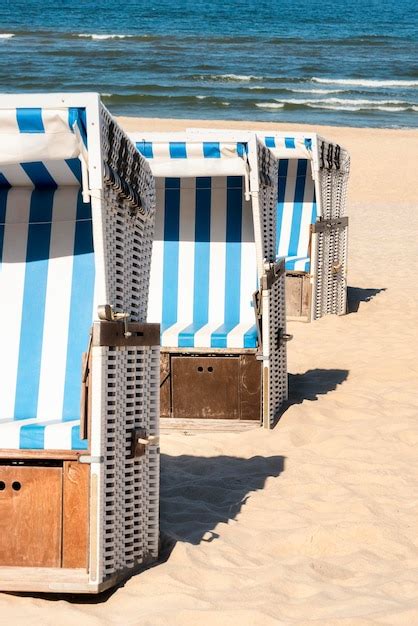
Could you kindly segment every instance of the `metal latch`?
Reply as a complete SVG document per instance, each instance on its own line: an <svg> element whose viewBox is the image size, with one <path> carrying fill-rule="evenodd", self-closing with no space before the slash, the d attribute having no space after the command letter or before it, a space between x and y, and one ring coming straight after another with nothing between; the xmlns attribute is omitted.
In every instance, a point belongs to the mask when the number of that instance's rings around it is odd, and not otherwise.
<svg viewBox="0 0 418 626"><path fill-rule="evenodd" d="M145 455L146 449L149 446L159 446L159 437L155 435L147 435L145 428L137 428L132 431L131 436L131 449L130 454L127 458L137 458Z"/></svg>
<svg viewBox="0 0 418 626"><path fill-rule="evenodd" d="M285 333L283 328L279 328L278 333L278 347L281 347L283 343L289 342L293 339L293 335L286 333Z"/></svg>
<svg viewBox="0 0 418 626"><path fill-rule="evenodd" d="M105 321L124 321L124 335L126 338L131 336L132 334L128 329L128 320L131 314L124 312L114 312L112 306L108 304L103 305L98 305L98 316L100 320Z"/></svg>

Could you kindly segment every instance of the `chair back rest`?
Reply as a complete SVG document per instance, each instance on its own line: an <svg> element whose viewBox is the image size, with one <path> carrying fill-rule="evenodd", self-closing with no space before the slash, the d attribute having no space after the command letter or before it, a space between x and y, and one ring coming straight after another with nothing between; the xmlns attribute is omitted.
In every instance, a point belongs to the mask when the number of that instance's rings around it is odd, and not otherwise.
<svg viewBox="0 0 418 626"><path fill-rule="evenodd" d="M80 163L76 158L68 161L38 162L0 166L0 295L2 303L0 310L0 342L3 361L0 400L0 420L31 419L44 421L80 419L81 362L82 354L87 348L89 332L93 317L94 281L95 272L93 246L91 205L83 202L80 186Z"/></svg>
<svg viewBox="0 0 418 626"><path fill-rule="evenodd" d="M200 339L200 347L214 347L214 335L227 335L242 324L241 336L238 342L244 347L246 330L255 324L252 296L257 287L257 273L252 210L251 203L244 198L244 185L242 176L178 178L157 179L157 203L156 224L152 258L148 320L162 323L163 346L165 330L175 324L179 325L179 332L194 336L201 331L205 334Z"/></svg>
<svg viewBox="0 0 418 626"><path fill-rule="evenodd" d="M264 137L265 145L275 153L279 160L277 220L277 256L282 257L310 257L310 238L311 224L315 223L318 217L318 212L315 188L312 172L312 140L307 138L303 141L290 137L273 137Z"/></svg>

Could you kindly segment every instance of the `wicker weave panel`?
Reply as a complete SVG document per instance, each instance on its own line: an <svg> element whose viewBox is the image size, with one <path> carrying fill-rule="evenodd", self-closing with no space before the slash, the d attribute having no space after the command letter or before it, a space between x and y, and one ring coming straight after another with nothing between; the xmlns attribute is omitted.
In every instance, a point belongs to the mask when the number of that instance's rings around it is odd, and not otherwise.
<svg viewBox="0 0 418 626"><path fill-rule="evenodd" d="M280 337L286 333L285 290L285 274L284 267L281 275L272 286L270 290L269 305L269 311L270 331L269 335L270 349L269 386L269 417L270 429L274 426L278 419L282 408L288 397L287 354L287 343L284 341L280 341Z"/></svg>
<svg viewBox="0 0 418 626"><path fill-rule="evenodd" d="M347 287L347 227L336 226L325 232L317 233L316 262L314 273L316 280L312 315L315 320L327 314L344 314L346 309ZM322 141L320 145L320 173L319 171L322 206L322 219L337 219L346 215L346 200L350 161L348 153L338 146Z"/></svg>
<svg viewBox="0 0 418 626"><path fill-rule="evenodd" d="M136 459L128 458L130 454L131 433L134 428L145 428L148 435L158 435L159 401L159 348L138 348L128 349L104 348L104 401L106 410L103 444L104 500L102 523L103 579L125 568L130 568L156 557L158 552L159 460L158 449L148 447L144 456Z"/></svg>
<svg viewBox="0 0 418 626"><path fill-rule="evenodd" d="M257 146L259 170L259 183L260 187L259 196L263 235L263 251L264 259L269 262L274 262L276 255L276 232L277 210L278 180L278 162L269 149L259 142L257 142Z"/></svg>
<svg viewBox="0 0 418 626"><path fill-rule="evenodd" d="M100 470L98 501L102 503L98 511L99 520L97 568L98 583L107 577L156 557L158 553L159 452L157 447L148 447L144 456L130 460L130 442L133 429L144 428L147 435L158 435L159 409L159 346L152 347L100 348L100 357L94 361L101 373L93 372L93 380L100 380L101 432L93 434L100 443L100 453L104 460ZM102 205L104 260L106 303L111 304L115 310L129 313L131 321L146 322L146 317L155 209L155 185L149 167L106 110L101 108L101 131L104 162L104 173Z"/></svg>

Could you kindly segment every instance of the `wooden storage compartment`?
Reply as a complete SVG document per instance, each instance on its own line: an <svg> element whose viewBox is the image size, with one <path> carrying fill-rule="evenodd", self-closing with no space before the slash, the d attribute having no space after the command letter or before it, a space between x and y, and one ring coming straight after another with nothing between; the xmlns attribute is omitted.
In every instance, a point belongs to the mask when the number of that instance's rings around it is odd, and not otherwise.
<svg viewBox="0 0 418 626"><path fill-rule="evenodd" d="M225 356L190 356L186 355L172 356L170 361L171 383L171 414L174 418L231 419L259 420L261 407L261 362L256 360L255 354L243 355L238 354Z"/></svg>
<svg viewBox="0 0 418 626"><path fill-rule="evenodd" d="M61 567L62 510L62 467L41 467L13 466L0 466L0 566Z"/></svg>
<svg viewBox="0 0 418 626"><path fill-rule="evenodd" d="M21 462L0 465L0 566L87 568L88 548L88 506L89 466L69 461L48 463L19 461Z"/></svg>

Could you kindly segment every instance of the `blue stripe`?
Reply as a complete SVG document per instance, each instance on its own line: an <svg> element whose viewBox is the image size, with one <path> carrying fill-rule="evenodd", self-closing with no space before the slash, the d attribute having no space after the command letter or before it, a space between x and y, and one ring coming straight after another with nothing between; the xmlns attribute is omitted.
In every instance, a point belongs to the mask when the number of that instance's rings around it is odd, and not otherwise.
<svg viewBox="0 0 418 626"><path fill-rule="evenodd" d="M74 124L77 124L78 128L84 144L87 148L87 129L86 112L85 108L80 108L70 107L68 110L68 122L71 129L73 129Z"/></svg>
<svg viewBox="0 0 418 626"><path fill-rule="evenodd" d="M73 158L75 159L69 159L65 160L66 163L69 168L81 186L82 182L81 161L77 158Z"/></svg>
<svg viewBox="0 0 418 626"><path fill-rule="evenodd" d="M195 221L194 278L193 323L183 330L179 335L179 347L193 347L194 343L194 333L208 322L209 298L210 243L211 209L211 177L196 177L196 206Z"/></svg>
<svg viewBox="0 0 418 626"><path fill-rule="evenodd" d="M258 338L256 325L252 327L245 333L244 338L244 348L253 348L257 347L258 342Z"/></svg>
<svg viewBox="0 0 418 626"><path fill-rule="evenodd" d="M317 220L317 210L316 193L315 186L314 188L314 192L312 202L313 202L312 206L311 223L312 224L314 224Z"/></svg>
<svg viewBox="0 0 418 626"><path fill-rule="evenodd" d="M51 176L45 166L42 162L34 162L30 163L22 163L21 165L24 170L31 180L35 187L40 188L57 188L57 184Z"/></svg>
<svg viewBox="0 0 418 626"><path fill-rule="evenodd" d="M72 427L71 434L71 449L74 450L84 450L88 449L88 441L86 440L81 440L80 437L80 425L76 425Z"/></svg>
<svg viewBox="0 0 418 626"><path fill-rule="evenodd" d="M237 145L237 152L238 156L243 157L247 153L248 149L247 144L240 142L238 142Z"/></svg>
<svg viewBox="0 0 418 626"><path fill-rule="evenodd" d="M298 251L298 246L300 235L302 215L307 166L307 160L301 159L298 160L294 201L293 207L290 239L288 255L290 256L297 255Z"/></svg>
<svg viewBox="0 0 418 626"><path fill-rule="evenodd" d="M275 148L276 144L275 143L275 138L273 137L265 137L265 146L269 148Z"/></svg>
<svg viewBox="0 0 418 626"><path fill-rule="evenodd" d="M221 158L220 146L220 142L203 142L203 154L205 158Z"/></svg>
<svg viewBox="0 0 418 626"><path fill-rule="evenodd" d="M87 350L89 333L92 322L95 267L94 260L91 209L90 204L83 204L81 190L78 195L77 208L77 220L75 228L74 253L68 338L64 395L62 420L67 421L79 418L81 379L81 363L82 353Z"/></svg>
<svg viewBox="0 0 418 626"><path fill-rule="evenodd" d="M240 290L241 260L242 216L242 177L230 176L227 179L227 204L226 227L226 248L225 271L225 289L224 324L215 330L211 337L211 347L226 347L226 335L239 323L240 317Z"/></svg>
<svg viewBox="0 0 418 626"><path fill-rule="evenodd" d="M4 187L0 187L0 269L1 271L2 262L3 246L5 225L6 215L7 201L8 193L9 189Z"/></svg>
<svg viewBox="0 0 418 626"><path fill-rule="evenodd" d="M34 423L32 424L23 425L20 430L19 437L20 440L19 445L19 449L29 449L40 450L44 449L44 443L45 425L44 425Z"/></svg>
<svg viewBox="0 0 418 626"><path fill-rule="evenodd" d="M44 133L45 131L42 118L42 108L17 108L16 111L17 124L21 133Z"/></svg>
<svg viewBox="0 0 418 626"><path fill-rule="evenodd" d="M170 142L169 145L169 149L170 157L173 158L187 158L186 145L186 143L182 142Z"/></svg>
<svg viewBox="0 0 418 626"><path fill-rule="evenodd" d="M295 148L295 140L294 138L286 137L285 140L285 147L288 148Z"/></svg>
<svg viewBox="0 0 418 626"><path fill-rule="evenodd" d="M11 187L10 183L8 181L4 175L0 172L0 187Z"/></svg>
<svg viewBox="0 0 418 626"><path fill-rule="evenodd" d="M54 196L54 190L33 190L31 200L26 259L26 267L23 300L18 366L14 415L15 419L22 419L35 417L37 412L42 346L47 280L53 202Z"/></svg>
<svg viewBox="0 0 418 626"><path fill-rule="evenodd" d="M287 159L282 159L279 161L278 172L278 203L276 225L276 231L277 253L278 253L279 246L282 228L284 208L284 204L286 188L288 168L289 162Z"/></svg>
<svg viewBox="0 0 418 626"><path fill-rule="evenodd" d="M136 146L138 150L144 157L149 159L153 158L153 149L152 144L151 142L141 141L143 142L138 142L137 141Z"/></svg>
<svg viewBox="0 0 418 626"><path fill-rule="evenodd" d="M167 326L174 324L177 320L178 296L179 287L178 283L179 259L179 239L180 217L180 178L165 178L165 185L164 249L163 272L163 300L162 304L163 316L162 322Z"/></svg>

